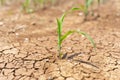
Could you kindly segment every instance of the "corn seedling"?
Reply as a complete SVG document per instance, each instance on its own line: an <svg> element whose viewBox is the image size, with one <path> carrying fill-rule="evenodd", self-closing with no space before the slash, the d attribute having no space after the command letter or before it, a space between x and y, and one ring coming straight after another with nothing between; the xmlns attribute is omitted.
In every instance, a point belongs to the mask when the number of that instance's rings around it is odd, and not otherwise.
<svg viewBox="0 0 120 80"><path fill-rule="evenodd" d="M92 5L94 1L95 0L85 0L85 4L81 5L83 4L80 4L78 9L83 12L85 16L85 21L87 17L90 12L89 9L91 5L92 7ZM97 4L98 2L98 8L101 3L105 3L106 0L96 0ZM94 15L94 12L92 11L91 10L92 14L90 15Z"/></svg>
<svg viewBox="0 0 120 80"><path fill-rule="evenodd" d="M43 8L44 8L45 4L45 3L49 2L48 3L54 4L56 0L25 0L22 6L24 11L28 13L30 13L34 11L34 9ZM31 6L33 7L35 8L31 8Z"/></svg>
<svg viewBox="0 0 120 80"><path fill-rule="evenodd" d="M25 0L25 1L22 6L24 8L22 9L26 11L25 12L29 13L33 12L33 9L30 8L30 4L31 0Z"/></svg>
<svg viewBox="0 0 120 80"><path fill-rule="evenodd" d="M39 5L43 8L44 8L45 4L49 3L53 5L54 5L56 0L36 0L39 1Z"/></svg>
<svg viewBox="0 0 120 80"><path fill-rule="evenodd" d="M89 12L89 7L92 5L93 1L93 0L85 0L85 4L83 6L81 3L78 9L84 13L85 14L85 18L88 14Z"/></svg>
<svg viewBox="0 0 120 80"><path fill-rule="evenodd" d="M88 10L91 5L92 5L93 1L94 0L86 0L85 5L85 11L84 12L86 17L88 15L89 11Z"/></svg>
<svg viewBox="0 0 120 80"><path fill-rule="evenodd" d="M65 16L69 13L76 10L81 10L81 8L72 8L70 11L66 12L58 19L57 20L57 26L58 40L58 50L59 58L62 58L63 57L63 53L61 51L62 46L62 42L70 35L74 33L77 33L83 35L89 40L90 40L90 41L95 48L95 44L92 38L86 33L82 31L72 30L68 31L64 34L62 36L62 29Z"/></svg>
<svg viewBox="0 0 120 80"><path fill-rule="evenodd" d="M4 5L5 1L6 0L0 0L0 5Z"/></svg>

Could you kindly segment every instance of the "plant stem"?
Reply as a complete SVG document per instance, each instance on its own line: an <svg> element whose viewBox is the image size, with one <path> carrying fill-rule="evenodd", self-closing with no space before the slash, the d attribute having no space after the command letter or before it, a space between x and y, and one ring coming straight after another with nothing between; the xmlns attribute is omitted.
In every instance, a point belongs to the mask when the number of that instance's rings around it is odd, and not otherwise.
<svg viewBox="0 0 120 80"><path fill-rule="evenodd" d="M59 39L58 39L58 52L60 56L60 52L61 52L61 47L59 43ZM59 38L59 37L58 37Z"/></svg>
<svg viewBox="0 0 120 80"><path fill-rule="evenodd" d="M58 48L59 58L62 58L61 47L61 32L58 36Z"/></svg>

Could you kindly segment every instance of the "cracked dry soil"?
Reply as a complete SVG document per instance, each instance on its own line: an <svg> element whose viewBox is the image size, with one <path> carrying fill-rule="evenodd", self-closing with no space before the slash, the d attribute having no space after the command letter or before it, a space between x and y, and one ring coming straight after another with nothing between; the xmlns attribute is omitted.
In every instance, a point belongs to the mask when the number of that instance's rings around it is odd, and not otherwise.
<svg viewBox="0 0 120 80"><path fill-rule="evenodd" d="M81 22L83 21L83 17L77 15L78 13L73 14L66 17L63 29L63 33L64 32L70 29L79 29L83 31L85 31L93 37L97 46L96 50L95 52L92 46L86 38L77 34L74 34L66 40L64 41L62 51L67 54L66 58L62 60L57 59L57 45L56 22L56 17L60 16L62 12L60 7L59 6L60 10L53 8L47 9L40 12L29 14L24 14L19 12L19 10L12 10L13 12L8 14L8 10L3 10L0 14L0 80L120 80L120 41L120 20L119 11L114 9L115 5L112 6L110 11L109 7L112 5L112 1L111 3L101 6L99 11L100 17L95 20L90 20L85 22Z"/></svg>

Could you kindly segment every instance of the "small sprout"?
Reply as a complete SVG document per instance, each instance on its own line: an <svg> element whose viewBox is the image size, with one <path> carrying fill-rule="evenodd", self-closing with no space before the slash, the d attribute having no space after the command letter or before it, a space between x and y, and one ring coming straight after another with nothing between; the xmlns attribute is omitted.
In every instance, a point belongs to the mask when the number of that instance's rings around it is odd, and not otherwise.
<svg viewBox="0 0 120 80"><path fill-rule="evenodd" d="M90 12L89 9L92 4L93 4L94 0L85 0L85 4L84 5L80 4L79 7L80 8L75 8L83 12L85 16L85 19L83 20L87 20L87 17ZM101 1L102 0L97 0L98 6L100 5ZM95 15L94 14L94 12L92 12L91 16Z"/></svg>
<svg viewBox="0 0 120 80"><path fill-rule="evenodd" d="M48 3L46 2L50 1L51 4L54 4L56 0L30 0L25 0L23 4L22 5L24 11L28 13L30 13L34 11L39 8L44 8L45 7L45 3ZM32 8L31 9L31 7L32 7Z"/></svg>
<svg viewBox="0 0 120 80"><path fill-rule="evenodd" d="M0 0L0 5L4 5L4 4L6 0Z"/></svg>
<svg viewBox="0 0 120 80"><path fill-rule="evenodd" d="M86 0L85 5L86 10L85 11L85 16L87 16L89 12L88 10L91 5L92 5L93 1L94 0Z"/></svg>
<svg viewBox="0 0 120 80"><path fill-rule="evenodd" d="M65 16L69 13L76 10L81 10L81 8L72 8L72 9L67 12L66 12L58 19L57 20L57 26L58 40L58 50L59 58L61 58L62 60L63 55L62 51L61 53L62 42L70 35L74 33L77 33L83 35L89 40L90 40L90 41L95 49L95 44L92 38L86 33L82 31L78 30L73 30L67 31L63 36L62 33L62 29Z"/></svg>
<svg viewBox="0 0 120 80"><path fill-rule="evenodd" d="M29 0L25 0L25 1L22 6L24 11L28 13L34 12L32 11L34 10L30 8L30 3L31 1Z"/></svg>

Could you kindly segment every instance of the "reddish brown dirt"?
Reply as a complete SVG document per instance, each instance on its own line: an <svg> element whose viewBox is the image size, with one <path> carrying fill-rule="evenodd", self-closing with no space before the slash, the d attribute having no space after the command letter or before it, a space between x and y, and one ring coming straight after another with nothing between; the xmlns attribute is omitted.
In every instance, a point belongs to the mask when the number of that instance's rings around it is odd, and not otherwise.
<svg viewBox="0 0 120 80"><path fill-rule="evenodd" d="M40 11L35 13L28 14L24 14L18 9L14 9L13 11L13 7L9 8L1 9L0 18L0 80L120 80L120 41L120 13L118 3L116 5L116 0L103 5L101 5L97 13L99 12L100 17L94 20L93 19L95 18L88 18L91 20L84 22L83 21L84 16L79 16L78 14L79 12L74 13L69 15L65 18L65 24L64 22L63 32L65 32L71 29L76 29L84 31L88 33L95 41L97 47L95 52L94 49L88 40L83 36L76 34L74 34L69 37L64 41L62 51L67 54L66 58L62 60L57 59L57 37L56 28L57 30L56 21L56 17L60 16L64 10L60 7L55 7ZM67 9L74 3L70 2L69 3L64 3L63 6L66 10Z"/></svg>

